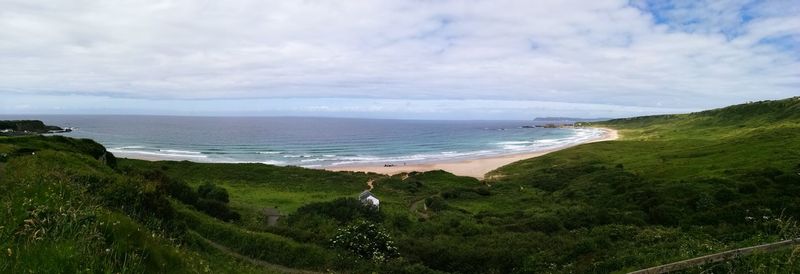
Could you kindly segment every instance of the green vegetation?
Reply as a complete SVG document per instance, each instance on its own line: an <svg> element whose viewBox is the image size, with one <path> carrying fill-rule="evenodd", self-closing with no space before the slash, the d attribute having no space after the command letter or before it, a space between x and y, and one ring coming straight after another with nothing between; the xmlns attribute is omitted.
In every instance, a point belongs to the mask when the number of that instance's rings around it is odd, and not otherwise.
<svg viewBox="0 0 800 274"><path fill-rule="evenodd" d="M345 250L361 258L378 262L384 262L399 255L389 234L377 224L367 221L362 220L339 230L337 234L331 241L332 247Z"/></svg>
<svg viewBox="0 0 800 274"><path fill-rule="evenodd" d="M6 135L7 136L12 136L27 135L41 133L56 132L60 132L71 131L71 129L63 129L57 126L51 126L45 125L42 121L36 120L0 120L0 136Z"/></svg>
<svg viewBox="0 0 800 274"><path fill-rule="evenodd" d="M254 227L262 223L260 212L265 207L277 207L281 212L289 213L306 204L327 201L342 197L352 197L364 188L364 183L370 178L379 176L353 173L337 173L293 167L281 167L259 164L218 164L196 163L184 161L180 162L163 161L159 162L153 162L122 159L120 163L121 169L142 172L150 172L157 171L169 178L175 178L189 185L195 189L204 184L210 183L223 188L228 192L231 208L241 214L242 221L245 225Z"/></svg>
<svg viewBox="0 0 800 274"><path fill-rule="evenodd" d="M341 272L416 273L619 273L737 248L800 237L800 99L760 102L689 114L641 117L598 122L593 125L618 129L621 140L586 144L512 164L493 171L489 180L482 181L438 171L390 176L249 164L216 164L116 159L96 142L54 136L0 137L0 240L2 251L0 272L264 272L284 272L294 269ZM796 248L689 269L687 273L761 272L784 273L800 272ZM382 201L379 211L364 206L355 197L373 180L372 192ZM275 226L267 225L262 209L277 208L283 215Z"/></svg>

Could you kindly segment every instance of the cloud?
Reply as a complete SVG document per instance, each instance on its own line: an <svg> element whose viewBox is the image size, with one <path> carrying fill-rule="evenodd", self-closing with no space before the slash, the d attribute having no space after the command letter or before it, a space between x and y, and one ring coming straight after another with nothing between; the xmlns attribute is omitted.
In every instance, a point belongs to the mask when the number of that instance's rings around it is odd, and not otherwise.
<svg viewBox="0 0 800 274"><path fill-rule="evenodd" d="M797 95L800 84L800 56L797 51L800 34L800 10L792 1L526 1L454 1L187 1L51 1L13 0L4 2L0 11L0 92L28 95L79 95L150 100L240 99L245 98L355 98L366 99L542 101L660 108L709 108L745 101Z"/></svg>
<svg viewBox="0 0 800 274"><path fill-rule="evenodd" d="M104 96L70 95L36 95L0 94L4 98L16 101L37 102L36 109L27 104L25 109L15 105L5 106L0 101L0 115L65 114L134 114L157 115L274 116L315 116L338 117L359 117L397 119L497 120L507 119L520 120L528 120L537 117L557 116L566 117L605 117L609 118L670 113L690 112L695 109L652 107L644 107L538 101L469 99L465 100L440 99L432 100L388 99L330 98L224 99L189 100L185 99L151 99L119 98Z"/></svg>

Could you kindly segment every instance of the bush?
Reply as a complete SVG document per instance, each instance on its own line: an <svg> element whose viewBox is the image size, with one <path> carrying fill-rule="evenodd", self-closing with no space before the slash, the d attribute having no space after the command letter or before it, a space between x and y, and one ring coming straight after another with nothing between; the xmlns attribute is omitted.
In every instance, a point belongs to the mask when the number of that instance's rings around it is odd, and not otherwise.
<svg viewBox="0 0 800 274"><path fill-rule="evenodd" d="M660 205L653 208L649 210L650 223L654 224L667 225L673 225L677 224L681 217L681 210L676 207L667 205Z"/></svg>
<svg viewBox="0 0 800 274"><path fill-rule="evenodd" d="M170 219L174 216L174 211L169 202L160 188L157 183L149 182L143 182L127 179L128 180L117 179L104 186L100 191L100 195L104 204L111 207L119 209L129 214L141 217L148 216L148 215L166 219Z"/></svg>
<svg viewBox="0 0 800 274"><path fill-rule="evenodd" d="M183 203L193 205L197 204L199 197L198 193L190 186L184 182L178 181L168 180L165 186L167 191L170 195Z"/></svg>
<svg viewBox="0 0 800 274"><path fill-rule="evenodd" d="M797 173L799 174L785 174L777 176L776 176L774 180L779 184L785 186L796 186L800 185L800 172Z"/></svg>
<svg viewBox="0 0 800 274"><path fill-rule="evenodd" d="M487 196L491 195L491 193L488 187L484 186L483 187L479 187L474 189L474 192L482 196Z"/></svg>
<svg viewBox="0 0 800 274"><path fill-rule="evenodd" d="M440 211L445 210L449 208L449 206L442 197L438 196L431 196L433 197L426 198L425 203L428 209L432 210L433 211Z"/></svg>
<svg viewBox="0 0 800 274"><path fill-rule="evenodd" d="M199 186L197 191L183 181L172 179L163 172L164 168L162 165L161 170L155 169L140 170L130 169L125 171L130 174L140 176L146 180L148 184L155 186L163 192L183 203L194 206L198 210L203 212L208 215L227 222L241 220L240 214L230 209L227 204L229 201L227 190L214 184L208 183ZM126 199L124 195L132 195L132 193L115 193L114 195L121 196L116 199L123 205L132 203L130 199ZM135 190L133 189L122 190L122 192Z"/></svg>
<svg viewBox="0 0 800 274"><path fill-rule="evenodd" d="M714 198L719 202L722 203L726 203L732 201L736 199L737 195L735 192L730 189L726 188L724 188L719 190L714 194Z"/></svg>
<svg viewBox="0 0 800 274"><path fill-rule="evenodd" d="M205 199L201 198L197 202L195 206L197 209L211 216L227 222L240 220L241 218L240 214L230 209L226 204L216 200Z"/></svg>
<svg viewBox="0 0 800 274"><path fill-rule="evenodd" d="M548 216L537 216L532 218L525 223L525 226L531 230L535 231L539 231L547 233L551 233L559 231L563 229L563 226L559 218L554 217L556 216L546 215Z"/></svg>
<svg viewBox="0 0 800 274"><path fill-rule="evenodd" d="M703 211L707 210L712 209L715 207L714 198L707 194L703 193L690 201L690 206L694 208L695 210L699 211Z"/></svg>
<svg viewBox="0 0 800 274"><path fill-rule="evenodd" d="M738 191L743 194L752 194L758 192L758 188L755 184L751 183L746 183L744 184L739 186Z"/></svg>
<svg viewBox="0 0 800 274"><path fill-rule="evenodd" d="M331 241L331 247L346 250L362 258L377 262L384 262L389 259L399 256L398 250L393 241L387 232L376 224L365 220L362 220L339 230L337 234Z"/></svg>
<svg viewBox="0 0 800 274"><path fill-rule="evenodd" d="M198 187L198 193L199 197L204 199L215 200L224 203L229 203L229 197L228 193L226 189L215 185L215 184L209 182L202 185Z"/></svg>
<svg viewBox="0 0 800 274"><path fill-rule="evenodd" d="M376 222L382 222L384 217L383 213L373 207L364 206L359 200L351 198L341 198L327 202L321 202L308 204L301 207L294 213L289 216L288 220L289 224L296 224L300 219L308 218L313 215L322 216L336 220L339 224L343 224L351 222L357 219L364 219Z"/></svg>

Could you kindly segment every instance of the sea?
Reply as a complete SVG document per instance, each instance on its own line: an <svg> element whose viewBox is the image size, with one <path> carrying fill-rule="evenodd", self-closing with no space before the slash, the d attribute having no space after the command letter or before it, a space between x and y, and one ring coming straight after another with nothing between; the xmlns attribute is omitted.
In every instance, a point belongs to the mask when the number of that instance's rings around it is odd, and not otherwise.
<svg viewBox="0 0 800 274"><path fill-rule="evenodd" d="M50 125L74 128L71 132L62 135L78 138L89 138L99 142L118 157L234 163L261 163L275 165L289 165L315 168L368 165L394 165L452 161L541 151L577 143L600 137L603 131L590 128L549 128L533 127L534 121L451 121L284 117L230 117L87 115L42 115L19 117L0 117L4 119L39 119Z"/></svg>

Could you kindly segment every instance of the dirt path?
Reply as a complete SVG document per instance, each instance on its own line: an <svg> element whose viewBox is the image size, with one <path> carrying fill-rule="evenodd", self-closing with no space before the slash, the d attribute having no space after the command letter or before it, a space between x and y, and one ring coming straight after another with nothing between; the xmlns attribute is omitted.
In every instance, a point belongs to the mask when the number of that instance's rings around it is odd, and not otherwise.
<svg viewBox="0 0 800 274"><path fill-rule="evenodd" d="M369 188L369 190L372 190L374 186L373 187L374 179L369 179L371 180L367 181L367 184Z"/></svg>
<svg viewBox="0 0 800 274"><path fill-rule="evenodd" d="M244 260L250 263L270 269L278 272L285 273L312 274L320 274L323 272L318 272L306 270L295 269L280 265L275 264L260 260L248 257L240 254L232 250L225 246L212 241L204 237L198 233L192 230L188 232L193 234L211 246L226 254L239 259Z"/></svg>
<svg viewBox="0 0 800 274"><path fill-rule="evenodd" d="M425 213L418 211L418 207L422 204L424 208L424 203L426 199L427 198L423 198L423 199L413 202L410 207L410 211L416 214L420 217L425 219L429 218L429 214Z"/></svg>

